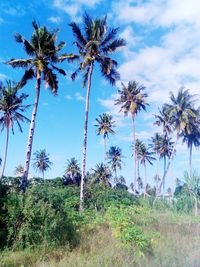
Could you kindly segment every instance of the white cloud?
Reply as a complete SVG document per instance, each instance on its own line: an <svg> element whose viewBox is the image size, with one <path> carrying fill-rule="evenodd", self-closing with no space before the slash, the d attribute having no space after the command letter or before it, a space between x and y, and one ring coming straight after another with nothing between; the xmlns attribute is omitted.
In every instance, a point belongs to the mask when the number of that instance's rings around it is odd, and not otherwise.
<svg viewBox="0 0 200 267"><path fill-rule="evenodd" d="M74 95L77 101L81 101L85 102L85 98L78 92L76 92L75 95Z"/></svg>
<svg viewBox="0 0 200 267"><path fill-rule="evenodd" d="M71 1L73 0L54 0L53 3L53 7L63 11L69 15L73 20L80 20L80 16L83 12L83 8L87 7L89 8L93 8L102 0L77 0Z"/></svg>
<svg viewBox="0 0 200 267"><path fill-rule="evenodd" d="M72 96L69 95L65 95L65 98L68 100L72 100Z"/></svg>
<svg viewBox="0 0 200 267"><path fill-rule="evenodd" d="M197 0L162 0L158 1L156 0L144 1L146 0L140 1L135 1L129 0L125 2L122 0L113 4L113 9L116 15L118 20L122 23L129 23L134 22L145 25L150 24L155 27L159 27L160 26L165 27L169 27L174 25L191 23L195 23L199 24L200 2Z"/></svg>
<svg viewBox="0 0 200 267"><path fill-rule="evenodd" d="M2 73L0 73L0 80L4 80L8 79L8 76Z"/></svg>
<svg viewBox="0 0 200 267"><path fill-rule="evenodd" d="M62 22L62 19L59 17L55 17L53 16L48 19L48 20L52 22L53 23L58 24Z"/></svg>

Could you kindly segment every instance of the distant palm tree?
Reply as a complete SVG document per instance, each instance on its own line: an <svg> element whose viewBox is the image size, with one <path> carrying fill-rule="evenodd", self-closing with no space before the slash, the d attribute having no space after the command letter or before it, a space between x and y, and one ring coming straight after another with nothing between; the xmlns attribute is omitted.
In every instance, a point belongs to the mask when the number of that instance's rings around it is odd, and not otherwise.
<svg viewBox="0 0 200 267"><path fill-rule="evenodd" d="M156 182L156 188L158 188L159 175L158 168L159 163L160 151L161 142L162 138L161 134L157 133L155 133L153 137L151 139L151 144L150 142L149 146L153 151L156 156L156 180L155 178Z"/></svg>
<svg viewBox="0 0 200 267"><path fill-rule="evenodd" d="M122 89L118 91L119 97L116 101L115 103L116 105L120 105L121 107L120 111L124 112L124 115L127 116L130 112L132 117L133 131L133 136L134 156L134 184L135 188L134 189L134 194L136 191L136 186L137 182L136 173L136 151L135 147L136 143L135 128L135 118L138 113L142 110L146 110L146 106L148 105L146 102L147 94L144 92L145 88L143 85L139 85L136 81L130 81L126 87L122 82Z"/></svg>
<svg viewBox="0 0 200 267"><path fill-rule="evenodd" d="M137 170L137 181L140 177L140 167L141 151L142 147L144 144L141 140L137 138L135 143L136 157L137 162L136 160Z"/></svg>
<svg viewBox="0 0 200 267"><path fill-rule="evenodd" d="M80 64L78 68L72 75L73 81L81 70L83 73L83 86L85 87L87 83L86 104L85 111L84 134L83 151L82 174L81 182L80 199L80 211L83 211L84 196L83 192L86 169L86 160L87 138L88 119L89 109L89 102L92 76L95 63L99 64L101 73L104 78L106 78L111 85L114 85L117 79L119 79L119 75L116 69L118 63L110 57L110 54L114 52L119 48L125 46L125 41L122 39L116 39L117 34L119 29L117 28L112 29L107 27L107 20L105 16L102 20L97 18L94 21L86 12L83 17L83 32L80 28L74 21L70 25L72 29L75 39L74 43L77 48L79 52L79 56Z"/></svg>
<svg viewBox="0 0 200 267"><path fill-rule="evenodd" d="M117 169L121 170L122 166L122 159L123 155L122 157L122 152L121 148L115 146L111 146L108 152L107 153L108 163L110 164L111 168L114 172L115 173L115 177L117 177Z"/></svg>
<svg viewBox="0 0 200 267"><path fill-rule="evenodd" d="M108 138L110 133L111 134L114 135L115 133L116 132L112 129L115 127L115 121L113 121L113 117L111 115L104 113L101 116L100 114L98 118L96 118L97 125L96 123L95 127L97 127L97 131L96 129L97 135L98 135L102 134L104 139L104 163L106 160L106 138Z"/></svg>
<svg viewBox="0 0 200 267"><path fill-rule="evenodd" d="M41 82L44 79L45 85L49 87L53 95L57 95L58 85L57 75L53 72L56 71L63 75L66 75L65 71L55 66L57 64L68 58L73 57L73 55L67 55L65 54L59 55L60 50L62 49L65 44L64 42L60 42L57 46L55 44L57 36L58 30L50 31L45 27L41 27L34 20L32 24L33 25L34 31L29 41L22 36L18 32L15 36L16 41L23 44L26 54L30 57L22 59L12 59L6 63L15 68L25 68L26 70L24 75L21 80L19 84L20 87L24 86L28 80L32 79L36 79L36 87L35 85L36 94L29 132L27 146L25 163L24 174L22 178L22 187L24 190L26 189L29 170L33 141L36 119L37 112L40 94Z"/></svg>
<svg viewBox="0 0 200 267"><path fill-rule="evenodd" d="M15 171L14 172L17 176L21 177L22 176L24 172L24 168L22 164L19 164L16 168L15 166Z"/></svg>
<svg viewBox="0 0 200 267"><path fill-rule="evenodd" d="M142 147L141 152L140 150L141 156L140 154L141 158L140 161L141 163L144 167L144 196L146 195L147 179L146 169L146 165L147 161L150 165L154 164L151 162L155 160L154 156L153 158L154 152L149 151L149 148L144 144Z"/></svg>
<svg viewBox="0 0 200 267"><path fill-rule="evenodd" d="M172 138L165 135L162 135L161 138L160 143L160 147L159 151L160 159L163 159L164 164L164 168L163 175L164 175L166 169L167 159L169 160L172 154L173 149L174 145L174 141L173 143ZM163 191L165 188L165 178L163 181Z"/></svg>
<svg viewBox="0 0 200 267"><path fill-rule="evenodd" d="M171 91L170 93L170 97L171 103L169 104L164 104L164 109L167 113L169 117L170 121L171 126L172 125L173 129L176 133L176 140L174 144L173 150L170 157L162 179L161 181L159 190L160 190L164 182L170 166L176 152L176 147L180 137L184 132L185 131L189 131L190 123L190 121L195 119L198 115L198 111L194 108L194 105L195 101L194 96L189 93L189 90L185 90L184 88L180 88L176 97Z"/></svg>
<svg viewBox="0 0 200 267"><path fill-rule="evenodd" d="M9 137L10 130L11 128L13 135L14 133L14 124L16 123L18 126L20 131L22 132L21 122L30 122L30 120L21 113L25 112L30 105L25 105L23 104L24 100L28 97L28 95L23 93L22 94L18 96L18 90L15 84L11 81L7 81L7 85L5 87L2 83L0 89L0 127L2 132L5 128L6 130L6 139L5 148L4 161L2 171L1 178L3 177L6 165L8 149Z"/></svg>
<svg viewBox="0 0 200 267"><path fill-rule="evenodd" d="M73 182L74 183L80 183L76 180L80 180L79 179L81 175L81 170L79 165L78 160L77 161L74 157L68 160L67 161L67 165L65 171L65 175L63 176L67 177L71 177L70 178Z"/></svg>
<svg viewBox="0 0 200 267"><path fill-rule="evenodd" d="M47 151L44 149L40 149L42 150L38 150L34 153L34 157L33 159L34 161L33 166L35 170L41 172L43 177L44 180L44 172L48 170L49 169L51 169L51 165L54 164L50 161L49 154L45 152Z"/></svg>
<svg viewBox="0 0 200 267"><path fill-rule="evenodd" d="M119 177L115 177L114 180L115 184L124 184L125 185L126 184L126 180L125 180L124 176L120 175Z"/></svg>
<svg viewBox="0 0 200 267"><path fill-rule="evenodd" d="M198 199L199 195L200 181L200 176L197 171L193 171L192 175L190 176L186 171L184 174L184 185L183 187L186 192L194 198L195 205L194 206L194 215L197 216L198 214Z"/></svg>
<svg viewBox="0 0 200 267"><path fill-rule="evenodd" d="M197 119L193 120L190 121L190 125L189 129L185 129L187 130L183 132L183 142L187 144L189 151L190 154L189 159L189 173L191 178L192 176L192 150L193 146L195 147L199 147L200 145L200 123L199 116L198 114Z"/></svg>
<svg viewBox="0 0 200 267"><path fill-rule="evenodd" d="M91 182L92 183L97 183L108 186L109 187L111 186L110 181L110 180L112 177L111 171L110 170L108 166L102 163L101 164L97 164L95 168L96 169L93 169L92 177Z"/></svg>
<svg viewBox="0 0 200 267"><path fill-rule="evenodd" d="M158 126L162 126L163 130L163 134L166 136L169 136L173 131L170 119L169 113L165 106L165 104L160 111L160 109L159 108L159 113L158 115L154 115L156 119L157 120L153 123Z"/></svg>

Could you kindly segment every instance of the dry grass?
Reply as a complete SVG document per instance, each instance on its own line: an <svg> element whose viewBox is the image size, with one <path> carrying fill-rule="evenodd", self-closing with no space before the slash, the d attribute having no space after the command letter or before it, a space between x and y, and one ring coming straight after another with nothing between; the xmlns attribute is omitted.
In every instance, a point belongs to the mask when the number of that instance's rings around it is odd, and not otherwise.
<svg viewBox="0 0 200 267"><path fill-rule="evenodd" d="M63 248L49 253L41 252L18 252L6 254L2 257L0 266L4 266L9 267L13 266L20 267L24 266L39 267L200 267L200 255L199 251L200 245L200 224L197 219L194 222L191 218L184 216L175 218L168 214L161 214L163 215L154 214L158 218L158 222L151 226L154 230L158 230L160 233L160 238L154 243L154 255L148 258L137 257L133 254L133 250L121 247L119 243L112 235L111 229L109 228L107 224L101 226L97 232L88 234L87 233L83 236L79 247L71 251L67 248Z"/></svg>

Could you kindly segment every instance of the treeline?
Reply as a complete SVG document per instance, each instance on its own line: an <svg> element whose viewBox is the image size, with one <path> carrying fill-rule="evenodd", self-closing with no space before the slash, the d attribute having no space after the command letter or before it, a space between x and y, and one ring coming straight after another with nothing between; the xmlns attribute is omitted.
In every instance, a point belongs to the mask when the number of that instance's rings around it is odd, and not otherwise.
<svg viewBox="0 0 200 267"><path fill-rule="evenodd" d="M66 75L66 71L59 66L64 60L77 66L76 70L71 76L73 82L80 73L83 79L83 87L87 86L86 101L86 109L84 122L84 129L83 156L82 165L79 170L80 174L80 202L79 209L83 212L84 201L85 183L87 179L86 167L88 122L90 95L92 77L94 68L98 65L103 78L104 78L114 87L120 76L117 70L118 63L110 56L115 52L126 45L126 41L117 36L120 29L108 27L106 17L93 19L87 14L83 14L83 21L81 26L74 22L69 24L74 36L74 43L77 53L62 53L65 44L64 40L56 44L58 30L50 30L33 21L33 32L29 40L24 37L19 33L15 35L16 42L22 45L26 54L26 58L12 59L5 63L14 68L19 68L25 70L20 81L15 83L9 80L6 84L1 83L0 94L0 124L2 128L6 130L6 143L1 178L3 178L6 165L10 131L14 132L14 124L16 123L22 132L22 122L28 122L30 125L24 166L20 166L22 172L20 185L21 191L26 192L28 185L28 179L36 121L37 112L42 84L49 87L53 95L56 95L58 90L58 79L57 75ZM152 137L151 144L147 144L136 138L135 129L135 120L141 111L146 109L148 105L148 97L145 86L136 81L129 81L126 85L124 82L118 92L118 96L115 102L121 112L126 116L130 114L133 126L133 134L132 147L134 159L133 174L134 182L132 186L134 194L140 194L142 187L144 196L148 196L147 187L147 177L146 164L152 164L157 159L157 167L159 159L163 159L164 163L164 169L162 174L158 174L158 168L156 167L155 176L156 186L156 196L160 195L162 187L165 188L165 182L169 169L171 163L177 151L177 143L182 139L188 146L190 153L190 171L189 176L192 180L192 150L193 146L199 146L200 142L200 108L195 106L195 97L187 90L181 87L176 96L172 91L170 94L170 101L162 106L159 111L158 115L155 115L155 124L161 127L160 133L155 133L155 137ZM98 164L95 169L97 180L109 186L111 175L110 167L115 174L115 180L125 179L117 176L117 171L122 168L123 156L120 148L114 146L107 150L107 139L110 134L114 134L115 123L111 115L105 113L96 118L96 126L97 134L103 136L105 147L104 163ZM27 118L24 113L31 105L24 105L24 101L29 96L19 91L32 79L36 81L35 88L35 100L31 119ZM35 152L34 157L35 163L34 167L42 172L44 178L44 173L52 164L45 150ZM142 178L140 174L140 168L141 164L144 168L144 177ZM73 180L74 176L68 171L67 175Z"/></svg>

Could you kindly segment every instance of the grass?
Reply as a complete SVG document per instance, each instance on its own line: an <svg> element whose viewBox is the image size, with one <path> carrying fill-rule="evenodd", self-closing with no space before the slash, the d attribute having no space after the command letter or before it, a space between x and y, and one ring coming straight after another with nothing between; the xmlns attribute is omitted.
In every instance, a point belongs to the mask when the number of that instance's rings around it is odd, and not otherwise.
<svg viewBox="0 0 200 267"><path fill-rule="evenodd" d="M113 235L109 224L105 222L98 227L95 231L84 232L79 246L71 250L67 247L51 250L36 250L32 251L28 250L24 251L9 252L9 251L3 253L0 258L0 267L20 267L24 266L39 267L104 267L189 267L200 267L200 256L199 252L200 242L200 217L196 218L186 215L179 215L172 213L160 213L156 212L154 216L157 220L150 222L149 227L154 231L159 232L159 238L156 237L153 246L153 254L146 257L134 254L134 247L125 248Z"/></svg>

